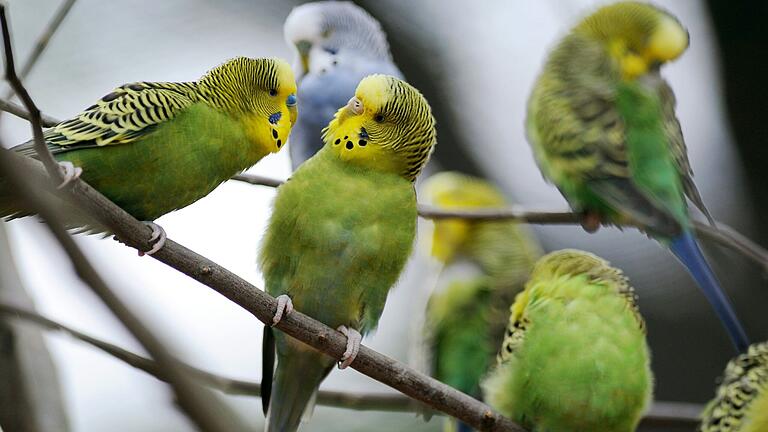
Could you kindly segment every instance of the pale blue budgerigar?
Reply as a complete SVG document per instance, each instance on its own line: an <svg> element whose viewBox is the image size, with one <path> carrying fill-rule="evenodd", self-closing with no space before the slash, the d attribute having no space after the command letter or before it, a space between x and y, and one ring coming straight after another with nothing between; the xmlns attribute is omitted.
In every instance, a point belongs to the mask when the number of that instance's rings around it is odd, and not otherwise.
<svg viewBox="0 0 768 432"><path fill-rule="evenodd" d="M297 50L298 62L295 68L298 84L298 96L302 103L302 113L292 131L289 148L293 170L323 147L321 132L328 124L340 106L346 105L348 100L354 96L357 85L364 77L374 74L384 74L402 78L402 74L393 62L386 36L377 20L361 8L350 2L323 1L304 4L293 9L284 23L284 32L287 42Z"/></svg>

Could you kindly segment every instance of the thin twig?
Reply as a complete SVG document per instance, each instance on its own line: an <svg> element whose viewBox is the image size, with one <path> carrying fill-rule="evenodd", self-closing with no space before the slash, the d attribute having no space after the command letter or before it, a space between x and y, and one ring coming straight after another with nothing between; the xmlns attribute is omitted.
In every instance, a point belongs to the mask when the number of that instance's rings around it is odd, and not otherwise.
<svg viewBox="0 0 768 432"><path fill-rule="evenodd" d="M53 157L46 145L40 123L40 119L41 115L39 110L16 74L9 26L7 19L7 10L5 4L0 3L0 23L2 27L6 79L23 103L30 116L30 123L35 143L35 148L50 177L60 183L63 179L58 163Z"/></svg>
<svg viewBox="0 0 768 432"><path fill-rule="evenodd" d="M424 205L419 205L419 215L424 218L435 220L456 218L481 221L512 220L532 224L582 224L582 215L571 212L557 212L531 211L519 208L467 210L446 210ZM731 227L721 222L716 222L717 228L712 227L705 223L694 221L694 229L701 238L705 238L728 248L744 256L759 265L763 271L768 272L768 251L739 233ZM250 174L240 174L232 177L232 180L270 187L277 187L284 181Z"/></svg>
<svg viewBox="0 0 768 432"><path fill-rule="evenodd" d="M27 77L40 58L47 46L76 1L77 0L65 0L55 14L38 38L36 43L32 51L18 73L19 78L23 80ZM10 99L15 92L11 89L4 95L3 99Z"/></svg>
<svg viewBox="0 0 768 432"><path fill-rule="evenodd" d="M0 314L4 314L36 324L50 330L62 331L79 340L88 344L129 365L145 372L162 381L167 381L160 368L150 359L110 343L91 336L43 316L36 312L8 304L0 303ZM424 407L407 397L396 393L355 393L320 390L317 396L318 405L364 411L407 412L423 412ZM656 402L643 420L644 424L660 427L684 426L693 427L699 422L699 415L703 408L701 405L675 402ZM214 389L221 391L227 394L260 397L261 385L255 382L230 378L215 374L181 362L180 366L194 378Z"/></svg>
<svg viewBox="0 0 768 432"><path fill-rule="evenodd" d="M30 116L26 109L22 106L14 102L2 99L0 99L0 110L7 112L20 118L25 120L30 121ZM42 126L47 128L55 125L60 122L54 118L42 113L41 114L41 122Z"/></svg>

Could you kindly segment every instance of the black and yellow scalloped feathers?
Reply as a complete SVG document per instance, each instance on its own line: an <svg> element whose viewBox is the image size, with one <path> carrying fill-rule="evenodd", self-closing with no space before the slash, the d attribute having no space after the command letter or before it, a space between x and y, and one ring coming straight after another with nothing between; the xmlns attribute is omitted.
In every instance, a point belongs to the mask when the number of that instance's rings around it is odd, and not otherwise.
<svg viewBox="0 0 768 432"><path fill-rule="evenodd" d="M46 140L53 148L60 147L57 152L80 148L129 143L153 130L155 126L174 117L178 113L198 100L195 83L162 83L138 82L120 86L74 118L63 122L46 131L45 136Z"/></svg>
<svg viewBox="0 0 768 432"><path fill-rule="evenodd" d="M743 432L763 430L759 427L768 425L768 342L761 342L750 346L747 352L738 356L730 361L727 366L721 384L717 390L715 398L708 404L702 415L701 432ZM761 419L755 418L762 415Z"/></svg>

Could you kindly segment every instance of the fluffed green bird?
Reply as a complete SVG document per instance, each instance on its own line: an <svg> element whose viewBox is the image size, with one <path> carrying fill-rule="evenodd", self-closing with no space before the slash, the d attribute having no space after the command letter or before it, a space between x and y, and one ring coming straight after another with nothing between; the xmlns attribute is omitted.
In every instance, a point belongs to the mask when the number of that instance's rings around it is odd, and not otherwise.
<svg viewBox="0 0 768 432"><path fill-rule="evenodd" d="M699 429L702 432L759 432L768 431L768 342L762 342L751 345L745 353L741 354L729 362L715 397L706 407L702 415L702 422Z"/></svg>
<svg viewBox="0 0 768 432"><path fill-rule="evenodd" d="M529 231L517 222L503 221L472 221L464 219L442 219L434 221L430 239L431 255L446 266L440 277L448 283L445 287L440 286L430 297L427 308L422 349L428 350L424 355L431 373L435 378L471 396L481 399L480 380L495 363L495 356L508 322L508 309L516 294L521 291L535 262L542 254L540 247ZM499 190L484 180L455 172L442 172L432 176L423 183L420 193L421 201L441 209L477 209L506 207L508 202ZM470 431L470 426L454 420L446 420L446 431Z"/></svg>
<svg viewBox="0 0 768 432"><path fill-rule="evenodd" d="M257 59L238 57L211 70L198 81L178 83L154 82L138 82L120 86L75 117L45 131L45 140L54 157L72 171L71 166L82 168L82 179L139 220L151 221L167 213L184 207L205 196L233 175L250 167L266 155L280 150L286 142L297 115L296 84L290 67L284 60L267 58ZM30 214L10 194L0 178L0 217L16 217ZM32 141L13 148L19 153L35 157ZM72 221L72 226L80 226L85 221Z"/></svg>
<svg viewBox="0 0 768 432"><path fill-rule="evenodd" d="M713 222L695 186L680 126L675 114L675 98L672 90L659 74L660 66L679 57L689 47L688 33L676 18L665 11L644 3L622 2L604 7L581 21L551 52L529 100L527 126L528 137L543 175L556 185L574 210L586 213L587 225L596 229L601 221L620 225L633 224L670 249L689 271L714 309L739 353L749 345L748 338L728 299L706 261L694 235L686 201L686 196Z"/></svg>
<svg viewBox="0 0 768 432"><path fill-rule="evenodd" d="M538 261L524 290L517 297L512 307L507 332L499 354L499 364L483 382L487 401L496 409L532 432L600 431L605 432L633 432L651 398L653 386L643 320L636 306L634 292L622 272L597 256L579 250L562 250L546 255Z"/></svg>
<svg viewBox="0 0 768 432"><path fill-rule="evenodd" d="M296 309L344 333L348 338L347 350L340 363L341 369L351 364L359 348L361 336L376 328L389 290L397 280L411 251L415 236L417 209L413 183L428 160L436 140L435 122L429 104L415 88L393 76L373 75L363 79L346 106L339 109L323 135L325 146L314 156L301 165L287 182L279 188L259 257L268 293L278 297L278 308L273 322L278 323L284 313ZM263 393L262 398L268 409L266 431L296 431L304 413L322 381L332 369L335 360L279 332L274 335L268 326L265 330ZM271 342L276 342L278 363L273 378Z"/></svg>

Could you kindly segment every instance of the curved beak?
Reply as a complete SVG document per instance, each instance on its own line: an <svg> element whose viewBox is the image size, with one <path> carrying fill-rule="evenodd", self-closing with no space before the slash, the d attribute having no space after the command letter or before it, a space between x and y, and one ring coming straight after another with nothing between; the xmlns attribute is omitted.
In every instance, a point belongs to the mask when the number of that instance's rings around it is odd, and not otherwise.
<svg viewBox="0 0 768 432"><path fill-rule="evenodd" d="M346 106L346 109L352 113L354 115L359 115L363 113L364 109L363 103L356 97L352 97L348 102Z"/></svg>
<svg viewBox="0 0 768 432"><path fill-rule="evenodd" d="M303 40L296 43L296 47L299 55L300 64L299 79L305 75L309 72L309 59L310 51L312 46L310 42L305 40Z"/></svg>

